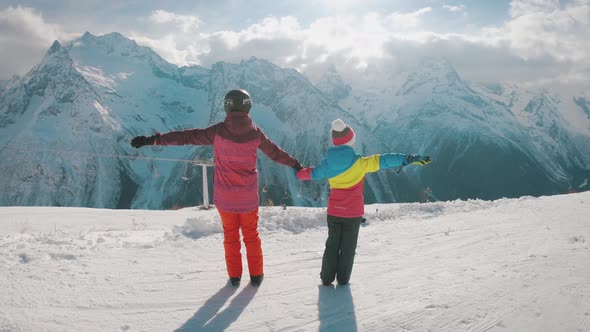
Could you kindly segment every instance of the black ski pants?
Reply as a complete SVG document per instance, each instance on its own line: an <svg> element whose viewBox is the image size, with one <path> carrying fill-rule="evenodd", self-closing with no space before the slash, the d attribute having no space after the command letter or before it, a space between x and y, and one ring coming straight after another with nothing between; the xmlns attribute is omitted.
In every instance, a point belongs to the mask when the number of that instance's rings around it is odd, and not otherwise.
<svg viewBox="0 0 590 332"><path fill-rule="evenodd" d="M359 231L361 221L361 217L353 218L346 218L327 215L328 233L328 238L326 241L320 276L324 284L330 284L336 277L339 284L343 285L349 282L352 270Z"/></svg>

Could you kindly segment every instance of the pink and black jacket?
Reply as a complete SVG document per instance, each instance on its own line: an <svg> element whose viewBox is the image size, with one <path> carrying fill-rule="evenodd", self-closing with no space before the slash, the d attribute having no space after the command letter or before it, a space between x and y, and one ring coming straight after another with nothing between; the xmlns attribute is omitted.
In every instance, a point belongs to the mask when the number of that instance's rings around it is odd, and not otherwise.
<svg viewBox="0 0 590 332"><path fill-rule="evenodd" d="M213 145L215 160L213 201L217 208L227 212L243 213L252 211L259 207L258 178L256 165L257 155L257 149L259 149L274 161L290 167L299 168L301 167L298 161L280 148L265 135L260 128L256 127L247 112L228 112L225 121L203 129L193 129L181 131L176 131L157 135L155 145Z"/></svg>

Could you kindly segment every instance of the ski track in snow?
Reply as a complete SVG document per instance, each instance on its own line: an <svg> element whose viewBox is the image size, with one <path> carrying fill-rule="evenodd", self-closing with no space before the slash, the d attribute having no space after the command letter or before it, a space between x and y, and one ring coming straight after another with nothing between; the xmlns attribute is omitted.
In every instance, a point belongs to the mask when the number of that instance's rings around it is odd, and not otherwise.
<svg viewBox="0 0 590 332"><path fill-rule="evenodd" d="M326 237L325 208L260 208L260 228L265 256L265 280L259 289L249 287L245 260L242 286L238 288L227 287L221 229L217 212L186 209L175 211L107 210L75 208L17 207L0 209L0 331L175 331L225 330L239 331L590 331L590 192L552 197L441 202L422 204L379 204L366 206L367 225L361 228L355 264L350 286L321 287L318 276Z"/></svg>

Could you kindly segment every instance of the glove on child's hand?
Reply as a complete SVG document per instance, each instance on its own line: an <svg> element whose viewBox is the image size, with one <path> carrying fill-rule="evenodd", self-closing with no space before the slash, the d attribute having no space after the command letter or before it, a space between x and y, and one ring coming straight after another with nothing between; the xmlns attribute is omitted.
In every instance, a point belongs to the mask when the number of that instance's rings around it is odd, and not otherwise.
<svg viewBox="0 0 590 332"><path fill-rule="evenodd" d="M431 158L429 156L413 155L408 155L407 158L407 165L418 165L423 166L428 164L431 162Z"/></svg>

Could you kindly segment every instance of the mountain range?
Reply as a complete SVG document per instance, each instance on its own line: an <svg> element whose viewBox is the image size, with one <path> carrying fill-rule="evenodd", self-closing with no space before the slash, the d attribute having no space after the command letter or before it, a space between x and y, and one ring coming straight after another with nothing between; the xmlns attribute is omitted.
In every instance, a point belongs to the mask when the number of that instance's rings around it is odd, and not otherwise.
<svg viewBox="0 0 590 332"><path fill-rule="evenodd" d="M224 119L222 100L226 92L235 88L245 88L255 101L250 115L271 139L307 166L318 164L330 145L330 123L339 117L355 129L357 136L355 149L362 154L393 152L428 154L434 160L430 165L368 174L365 188L366 202L390 202L533 196L588 190L590 171L590 99L584 93L565 95L545 90L530 90L514 84L469 82L463 79L448 61L438 58L423 59L413 66L381 74L385 79L360 78L347 83L333 65L315 85L297 70L277 66L266 60L252 57L236 64L219 62L208 68L199 66L179 67L166 61L153 51L117 33L98 36L87 33L65 45L55 41L40 63L25 75L0 82L0 171L0 205L34 205L161 209L202 204L202 169L191 160L212 160L212 148L199 146L130 148L131 137L175 130L206 127ZM275 204L325 206L328 194L327 182L298 183L290 168L273 163L263 154L258 157L262 205L271 200Z"/></svg>

